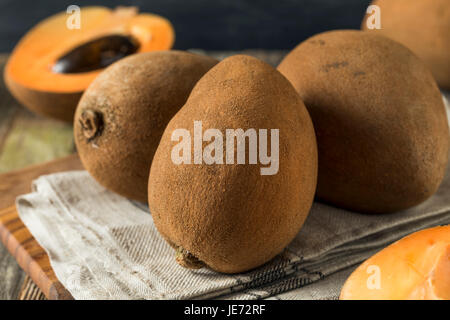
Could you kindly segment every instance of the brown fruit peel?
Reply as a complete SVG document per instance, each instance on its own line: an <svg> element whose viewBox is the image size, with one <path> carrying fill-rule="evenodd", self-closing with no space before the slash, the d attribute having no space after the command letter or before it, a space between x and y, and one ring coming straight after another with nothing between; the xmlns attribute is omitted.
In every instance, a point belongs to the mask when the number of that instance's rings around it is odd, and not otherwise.
<svg viewBox="0 0 450 320"><path fill-rule="evenodd" d="M147 202L148 176L151 162L165 127L170 120L184 104L197 81L218 61L210 57L179 51L171 50L141 53L129 56L116 62L104 70L88 88L79 102L74 121L74 135L78 153L85 168L98 182L106 188L130 199Z"/></svg>
<svg viewBox="0 0 450 320"><path fill-rule="evenodd" d="M395 41L372 33L349 30L338 30L318 34L300 44L283 59L278 68L295 87L309 110L317 135L317 143L319 151L319 173L316 197L322 201L354 211L378 214L397 212L417 205L433 195L443 180L448 161L449 131L445 109L439 89L426 65L409 50ZM397 122L403 124L399 126L392 125ZM347 150L352 150L350 157Z"/></svg>
<svg viewBox="0 0 450 320"><path fill-rule="evenodd" d="M183 247L179 246L176 251L176 257L175 255L176 262L180 265L185 268L192 269L200 269L206 266L204 262L200 260L191 253L185 249Z"/></svg>
<svg viewBox="0 0 450 320"><path fill-rule="evenodd" d="M195 255L195 268L198 258L209 268L217 272L233 274L249 271L267 262L283 251L298 233L305 220L313 201L317 175L317 146L312 123L303 102L284 76L269 65L255 58L242 55L236 55L223 60L208 72L198 81L185 104L167 125L152 161L148 188L149 192L148 203L156 227L165 238ZM195 131L193 123L200 119L206 128L217 128L221 131L230 128L246 130L250 128L278 129L282 134L279 158L284 163L277 175L261 176L261 166L234 164L173 164L171 156L174 144L171 138L175 129L185 128L192 137ZM189 266L192 261L191 256L184 254L183 249L178 249L177 263ZM247 157L249 148L245 148Z"/></svg>

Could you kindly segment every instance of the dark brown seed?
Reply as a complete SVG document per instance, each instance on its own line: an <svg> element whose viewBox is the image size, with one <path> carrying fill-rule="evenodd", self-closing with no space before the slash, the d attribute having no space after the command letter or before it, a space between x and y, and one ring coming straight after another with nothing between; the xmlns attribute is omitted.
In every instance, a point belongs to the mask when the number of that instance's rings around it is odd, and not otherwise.
<svg viewBox="0 0 450 320"><path fill-rule="evenodd" d="M56 73L78 73L87 72L104 68L118 60L137 51L139 47L138 42L129 36L119 35L109 35L92 40L77 47L68 52L56 61L51 70Z"/></svg>

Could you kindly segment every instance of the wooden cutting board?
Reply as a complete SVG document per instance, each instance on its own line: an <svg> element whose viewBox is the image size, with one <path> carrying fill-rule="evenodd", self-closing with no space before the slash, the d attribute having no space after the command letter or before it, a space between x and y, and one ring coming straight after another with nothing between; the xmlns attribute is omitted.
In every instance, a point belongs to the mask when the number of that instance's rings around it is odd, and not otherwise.
<svg viewBox="0 0 450 320"><path fill-rule="evenodd" d="M45 251L37 242L19 218L15 205L15 200L17 196L31 192L31 182L40 176L46 174L70 170L78 170L83 168L78 156L75 154L70 156L42 164L36 165L20 170L10 172L0 175L0 239L22 268L43 292L48 299L59 300L74 299L71 295L58 280L50 264L49 258Z"/></svg>

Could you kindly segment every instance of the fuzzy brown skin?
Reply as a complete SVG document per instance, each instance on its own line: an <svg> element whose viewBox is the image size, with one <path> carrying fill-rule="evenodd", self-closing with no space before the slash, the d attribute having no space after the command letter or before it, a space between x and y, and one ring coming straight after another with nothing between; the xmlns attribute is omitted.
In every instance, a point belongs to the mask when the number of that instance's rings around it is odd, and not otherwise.
<svg viewBox="0 0 450 320"><path fill-rule="evenodd" d="M450 0L376 0L372 3L379 6L381 10L381 30L367 30L366 18L370 15L366 15L362 24L362 29L368 31L388 37L401 43L409 48L425 62L432 72L439 85L445 89L450 90L450 38L449 34L450 26Z"/></svg>
<svg viewBox="0 0 450 320"><path fill-rule="evenodd" d="M376 213L392 212L411 207L420 203L434 194L443 179L448 158L449 134L446 113L441 94L429 70L409 49L387 38L361 31L334 31L317 35L300 44L282 61L278 68L291 82L304 100L313 121L316 132L319 152L319 171L317 197L341 207L357 211Z"/></svg>
<svg viewBox="0 0 450 320"><path fill-rule="evenodd" d="M72 123L75 110L82 94L82 92L68 93L64 93L50 92L35 90L26 87L17 82L5 71L4 76L4 80L11 94L23 105L35 113L45 117L49 117L66 122Z"/></svg>
<svg viewBox="0 0 450 320"><path fill-rule="evenodd" d="M125 58L110 66L97 77L83 95L77 108L74 123L75 142L83 165L98 182L107 188L128 198L146 202L149 171L151 162L165 127L174 114L183 106L196 82L213 66L217 63L217 60L204 56L178 51L160 51L133 55ZM97 116L99 121L98 132L88 129L88 122Z"/></svg>
<svg viewBox="0 0 450 320"><path fill-rule="evenodd" d="M252 57L237 55L224 60L211 70L199 81L185 105L170 122L164 133L152 163L149 185L149 206L155 223L160 233L173 245L181 247L216 271L227 273L243 272L264 264L282 251L298 233L311 207L315 191L317 174L317 149L314 131L311 120L302 101L289 82L278 72L266 63ZM193 135L194 120L202 120L203 131L212 128L218 129L225 135L225 129L279 129L279 170L277 174L264 176L260 174L261 164L248 164L248 142L246 164L174 164L171 159L171 149L177 142L171 142L171 134L176 129L186 128Z"/></svg>

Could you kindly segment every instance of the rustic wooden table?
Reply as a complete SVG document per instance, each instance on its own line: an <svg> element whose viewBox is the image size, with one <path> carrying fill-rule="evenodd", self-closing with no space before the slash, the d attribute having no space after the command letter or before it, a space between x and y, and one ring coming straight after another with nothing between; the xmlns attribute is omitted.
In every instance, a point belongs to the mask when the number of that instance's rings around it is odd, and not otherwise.
<svg viewBox="0 0 450 320"><path fill-rule="evenodd" d="M44 162L71 154L75 151L71 125L40 117L33 114L18 104L5 87L3 80L3 70L7 58L6 54L0 54L0 73L1 77L0 84L0 173L22 168L32 164ZM24 272L0 242L0 300L9 299L33 300L46 298L40 290ZM285 53L281 51L272 51L250 50L243 53L255 56L273 65L277 65ZM221 59L237 52L208 52L208 55Z"/></svg>
<svg viewBox="0 0 450 320"><path fill-rule="evenodd" d="M47 161L70 154L75 151L71 125L39 117L31 113L17 103L7 90L2 78L0 85L0 173L22 168L32 164ZM0 299L46 299L41 292L18 265L12 255L10 255L4 246L0 242ZM0 54L0 71L2 76L7 56Z"/></svg>

